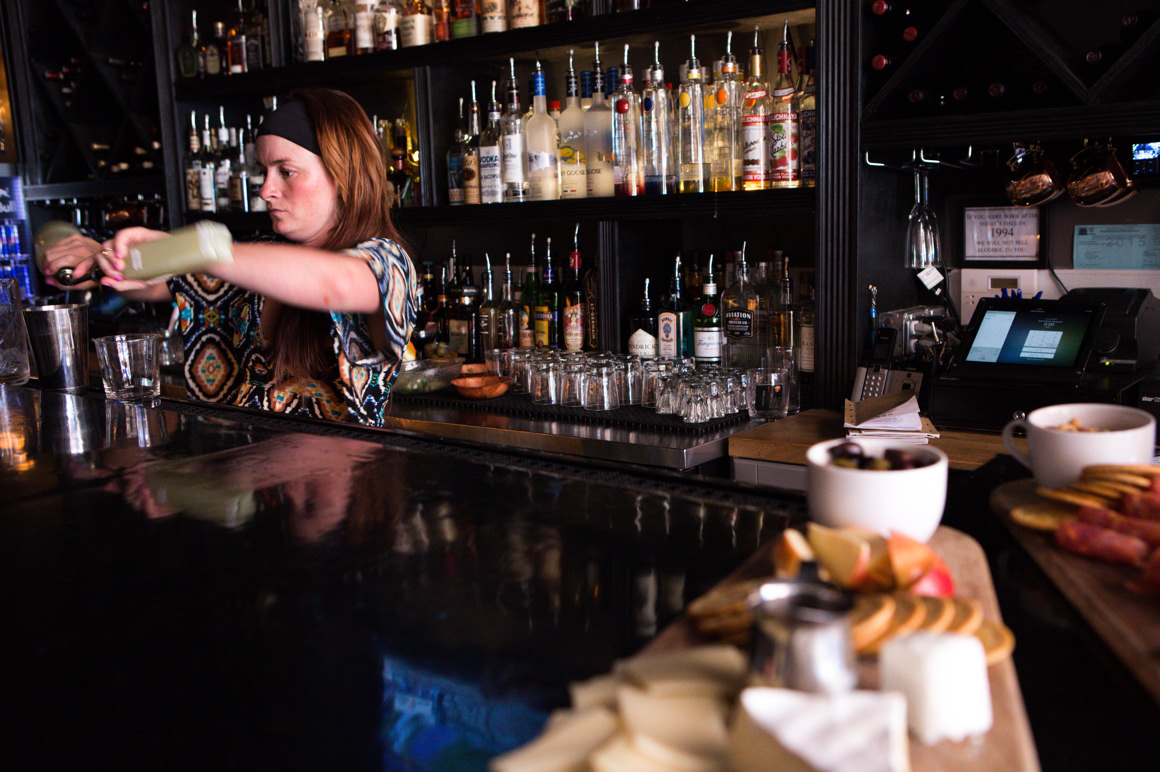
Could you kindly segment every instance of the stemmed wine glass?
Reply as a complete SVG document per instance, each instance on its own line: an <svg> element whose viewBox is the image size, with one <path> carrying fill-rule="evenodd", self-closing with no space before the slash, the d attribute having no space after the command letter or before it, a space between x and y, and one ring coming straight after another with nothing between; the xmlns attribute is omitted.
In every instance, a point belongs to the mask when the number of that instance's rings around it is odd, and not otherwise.
<svg viewBox="0 0 1160 772"><path fill-rule="evenodd" d="M928 176L929 166L916 161L912 166L915 188L915 202L908 215L905 245L905 263L908 268L920 271L932 265L941 268L942 264L940 236L936 217L928 202Z"/></svg>

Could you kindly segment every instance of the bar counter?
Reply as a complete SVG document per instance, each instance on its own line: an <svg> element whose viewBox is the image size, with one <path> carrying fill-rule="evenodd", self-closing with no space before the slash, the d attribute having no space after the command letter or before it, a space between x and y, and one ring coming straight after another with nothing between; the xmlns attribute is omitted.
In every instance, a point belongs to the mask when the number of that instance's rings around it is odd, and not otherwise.
<svg viewBox="0 0 1160 772"><path fill-rule="evenodd" d="M8 769L154 768L179 769L484 769L485 760L536 735L550 710L565 704L567 683L609 670L613 661L637 651L684 608L805 511L801 498L665 472L627 474L609 465L557 462L386 432L164 400L154 407L108 401L96 390L74 395L25 387L0 388L0 478L5 504L0 523L5 734L0 767Z"/></svg>

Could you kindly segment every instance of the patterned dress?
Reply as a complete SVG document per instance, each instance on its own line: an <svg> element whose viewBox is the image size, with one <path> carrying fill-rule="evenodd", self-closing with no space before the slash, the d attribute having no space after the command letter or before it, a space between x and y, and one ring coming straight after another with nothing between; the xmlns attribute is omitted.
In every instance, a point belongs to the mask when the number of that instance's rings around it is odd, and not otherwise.
<svg viewBox="0 0 1160 772"><path fill-rule="evenodd" d="M352 419L367 425L382 426L389 407L390 391L412 331L419 305L418 278L410 258L398 244L388 238L377 238L362 243L344 253L364 259L376 277L385 318L386 345L380 349L373 343L363 314L330 312L330 330L338 375L336 382L318 382L304 379L273 386L270 349L260 330L264 297L203 273L182 275L168 279L168 287L177 304L184 349L184 373L189 396L203 401L259 408L280 413L336 420Z"/></svg>

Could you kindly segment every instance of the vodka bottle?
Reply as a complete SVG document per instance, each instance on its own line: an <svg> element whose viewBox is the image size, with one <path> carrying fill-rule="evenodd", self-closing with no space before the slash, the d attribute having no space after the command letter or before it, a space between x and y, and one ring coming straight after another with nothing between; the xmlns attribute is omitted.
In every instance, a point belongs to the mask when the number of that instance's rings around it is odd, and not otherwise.
<svg viewBox="0 0 1160 772"><path fill-rule="evenodd" d="M740 77L738 61L731 51L732 31L727 33L726 52L721 61L721 71L712 88L714 108L712 118L712 148L711 187L714 191L729 191L741 189L742 182L741 177L742 155L740 149L739 125L744 86Z"/></svg>
<svg viewBox="0 0 1160 772"><path fill-rule="evenodd" d="M593 91L592 104L584 115L585 138L585 153L587 180L587 196L592 197L605 197L614 195L615 191L612 163L612 111L605 102L605 94L602 68L599 57L599 42L595 46L595 58L593 68Z"/></svg>
<svg viewBox="0 0 1160 772"><path fill-rule="evenodd" d="M814 43L812 40L806 50L801 76L799 111L800 119L800 151L802 184L811 187L816 186L817 176L817 113L816 60Z"/></svg>
<svg viewBox="0 0 1160 772"><path fill-rule="evenodd" d="M633 75L628 63L629 45L624 45L624 63L620 75L620 88L612 95L613 113L613 174L616 196L638 196L643 193L644 181L640 144L640 99L633 89Z"/></svg>
<svg viewBox="0 0 1160 772"><path fill-rule="evenodd" d="M491 97L488 108L488 125L482 132L478 147L479 159L480 201L484 204L503 202L504 193L504 182L503 178L501 113L496 94L497 82L491 80Z"/></svg>
<svg viewBox="0 0 1160 772"><path fill-rule="evenodd" d="M505 202L521 202L527 200L529 186L528 179L529 175L524 120L519 101L519 88L515 73L514 58L509 58L510 76L507 85L507 93L506 108L501 120L501 141L502 163Z"/></svg>
<svg viewBox="0 0 1160 772"><path fill-rule="evenodd" d="M748 369L760 366L765 349L761 334L759 322L761 316L760 305L765 301L756 290L750 278L743 244L735 269L735 281L721 294L722 320L723 328L727 343L726 350L726 363L729 368Z"/></svg>
<svg viewBox="0 0 1160 772"><path fill-rule="evenodd" d="M701 65L695 54L695 35L690 35L690 59L686 62L684 76L679 87L676 113L678 182L681 193L705 192L704 115L704 94Z"/></svg>
<svg viewBox="0 0 1160 772"><path fill-rule="evenodd" d="M592 71L588 70L583 70L580 74L580 105L582 110L586 112L591 106L592 100L593 80Z"/></svg>
<svg viewBox="0 0 1160 772"><path fill-rule="evenodd" d="M464 204L481 204L481 196L479 152L482 131L480 111L476 91L476 83L473 79L471 83L471 100L468 111L468 119L462 171L464 194Z"/></svg>
<svg viewBox="0 0 1160 772"><path fill-rule="evenodd" d="M770 101L767 85L764 79L764 57L759 38L759 31L755 26L753 47L750 51L749 62L749 77L746 84L741 121L741 133L743 184L744 190L762 190L769 188L769 143L768 138L770 114Z"/></svg>
<svg viewBox="0 0 1160 772"><path fill-rule="evenodd" d="M556 200L560 198L560 173L558 161L559 146L556 123L547 112L547 103L545 77L540 62L536 61L533 80L533 115L526 127L527 159L529 178L528 200Z"/></svg>
<svg viewBox="0 0 1160 772"><path fill-rule="evenodd" d="M646 71L645 86L641 95L641 145L645 195L663 195L676 192L676 177L673 170L671 150L672 126L672 102L669 89L664 80L664 71L659 59L659 42L654 42L654 62Z"/></svg>
<svg viewBox="0 0 1160 772"><path fill-rule="evenodd" d="M783 38L778 48L778 77L772 91L772 98L769 143L769 153L771 169L771 187L778 188L800 187L801 183L800 158L800 119L797 93L792 77L792 57L788 37L788 18L783 27Z"/></svg>
<svg viewBox="0 0 1160 772"><path fill-rule="evenodd" d="M573 51L570 49L567 79L566 106L558 121L559 139L558 157L561 180L561 198L586 198L587 192L586 165L584 147L584 112L580 105L577 79L573 64Z"/></svg>

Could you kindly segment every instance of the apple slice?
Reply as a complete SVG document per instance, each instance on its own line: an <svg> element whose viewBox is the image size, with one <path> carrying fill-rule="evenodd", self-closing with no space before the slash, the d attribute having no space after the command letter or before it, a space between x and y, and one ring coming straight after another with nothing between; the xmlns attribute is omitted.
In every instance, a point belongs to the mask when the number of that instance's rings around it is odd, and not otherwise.
<svg viewBox="0 0 1160 772"><path fill-rule="evenodd" d="M913 584L908 588L909 592L915 595L921 595L939 597L953 597L955 593L955 585L952 575L943 560L936 555L927 571Z"/></svg>
<svg viewBox="0 0 1160 772"><path fill-rule="evenodd" d="M778 578L798 578L802 561L813 561L817 559L813 550L803 534L798 530L791 528L786 528L782 533L773 550L773 558L775 574Z"/></svg>
<svg viewBox="0 0 1160 772"><path fill-rule="evenodd" d="M891 531L887 541L890 569L893 575L893 586L900 589L907 589L920 579L931 567L937 557L929 545L897 531Z"/></svg>
<svg viewBox="0 0 1160 772"><path fill-rule="evenodd" d="M869 571L871 554L869 541L863 535L846 529L829 527L811 522L808 526L807 539L822 567L826 569L832 581L840 586L850 589L860 589L870 581Z"/></svg>

